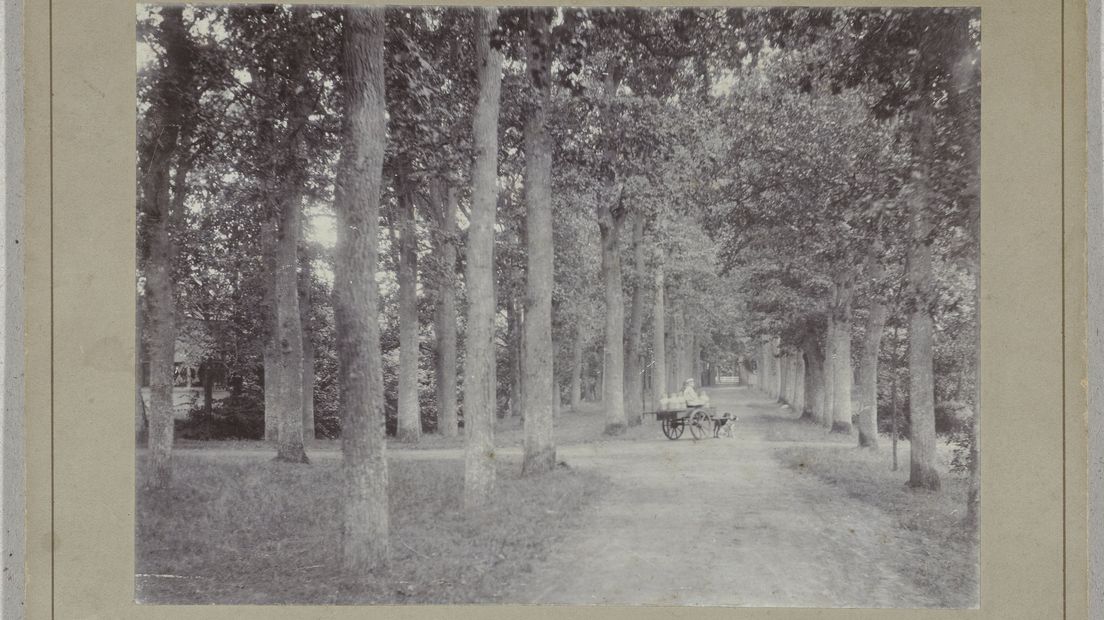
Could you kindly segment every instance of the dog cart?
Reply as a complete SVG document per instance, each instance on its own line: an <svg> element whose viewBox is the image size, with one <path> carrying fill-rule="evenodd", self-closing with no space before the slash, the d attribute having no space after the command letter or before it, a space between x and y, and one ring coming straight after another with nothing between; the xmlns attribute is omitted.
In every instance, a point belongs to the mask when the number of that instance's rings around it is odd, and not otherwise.
<svg viewBox="0 0 1104 620"><path fill-rule="evenodd" d="M660 423L663 434L670 440L675 440L680 438L688 426L692 436L695 440L707 437L713 428L713 409L703 406L692 406L686 408L674 410L664 410L652 412Z"/></svg>

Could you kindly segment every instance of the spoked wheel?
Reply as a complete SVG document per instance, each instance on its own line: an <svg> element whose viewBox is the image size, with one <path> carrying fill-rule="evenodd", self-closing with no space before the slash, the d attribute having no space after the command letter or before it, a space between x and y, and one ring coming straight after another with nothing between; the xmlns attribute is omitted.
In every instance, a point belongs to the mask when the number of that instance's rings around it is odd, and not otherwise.
<svg viewBox="0 0 1104 620"><path fill-rule="evenodd" d="M662 420L662 431L667 438L671 440L676 440L681 436L684 430L683 423L677 420Z"/></svg>
<svg viewBox="0 0 1104 620"><path fill-rule="evenodd" d="M712 422L707 413L701 410L692 412L687 422L690 426L691 433L694 439L701 439L711 435Z"/></svg>

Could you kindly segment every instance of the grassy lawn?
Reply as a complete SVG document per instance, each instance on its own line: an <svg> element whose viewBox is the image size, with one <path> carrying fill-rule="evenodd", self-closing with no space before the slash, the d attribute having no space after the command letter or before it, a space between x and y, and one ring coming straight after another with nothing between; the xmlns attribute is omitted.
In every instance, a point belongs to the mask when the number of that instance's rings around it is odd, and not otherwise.
<svg viewBox="0 0 1104 620"><path fill-rule="evenodd" d="M659 425L652 416L646 416L643 424L626 429L624 433L614 436L604 435L605 424L604 413L600 403L584 402L578 411L571 411L565 407L555 421L555 440L558 445L564 445L611 441L654 439L662 436ZM392 438L387 439L389 447L400 449L458 449L464 446L462 428L460 436L449 438L433 433L425 433L417 443L402 443ZM524 434L523 423L520 417L508 417L495 420L495 442L498 447L522 447ZM212 441L177 440L174 447L180 449L225 448L249 450L274 450L274 446L264 441L236 440ZM307 442L308 452L314 450L340 450L340 441L322 439Z"/></svg>
<svg viewBox="0 0 1104 620"><path fill-rule="evenodd" d="M895 517L905 535L917 543L914 547L923 551L910 554L903 550L894 556L898 571L936 599L954 607L970 607L978 604L978 557L976 533L963 525L968 483L966 476L949 472L951 447L941 442L938 453L942 484L941 492L914 491L906 487L909 474L907 440L899 442L899 470L892 472L888 438L882 437L879 452L854 448L855 437L828 433L815 425L795 420L780 420L768 430L768 436L776 441L792 441L804 444L784 448L776 453L785 465L814 475L842 489L847 495L872 505Z"/></svg>
<svg viewBox="0 0 1104 620"><path fill-rule="evenodd" d="M522 481L519 462L504 458L500 468L498 496L491 508L478 514L466 515L460 505L463 470L460 460L395 460L389 465L392 564L371 578L353 579L343 576L336 566L339 550L339 462L321 461L309 466L287 465L250 457L214 458L177 452L174 456L175 480L166 497L140 492L137 499L136 567L138 600L148 603L292 604L497 602L510 591L512 578L528 571L579 524L587 507L606 487L605 479L595 474L565 469Z"/></svg>

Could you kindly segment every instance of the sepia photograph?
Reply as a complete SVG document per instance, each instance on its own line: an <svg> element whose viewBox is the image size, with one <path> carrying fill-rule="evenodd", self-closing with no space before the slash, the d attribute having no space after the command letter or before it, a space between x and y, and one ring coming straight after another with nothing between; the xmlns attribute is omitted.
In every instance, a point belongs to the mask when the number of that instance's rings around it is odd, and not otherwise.
<svg viewBox="0 0 1104 620"><path fill-rule="evenodd" d="M981 12L978 8L520 7L141 4L136 14L135 505L134 599L140 604L365 605L495 604L968 609L979 607L979 526L981 510L980 417Z"/></svg>

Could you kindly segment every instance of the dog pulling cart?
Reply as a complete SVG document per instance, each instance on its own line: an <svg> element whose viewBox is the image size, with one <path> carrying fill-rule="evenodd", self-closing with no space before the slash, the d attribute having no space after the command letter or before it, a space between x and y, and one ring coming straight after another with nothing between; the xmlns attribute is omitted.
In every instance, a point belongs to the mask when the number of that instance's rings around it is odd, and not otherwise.
<svg viewBox="0 0 1104 620"><path fill-rule="evenodd" d="M688 427L694 440L706 438L711 432L713 437L717 437L721 429L734 419L727 414L718 416L712 408L699 405L675 410L663 410L650 412L661 425L662 432L669 440L678 440L682 435Z"/></svg>

